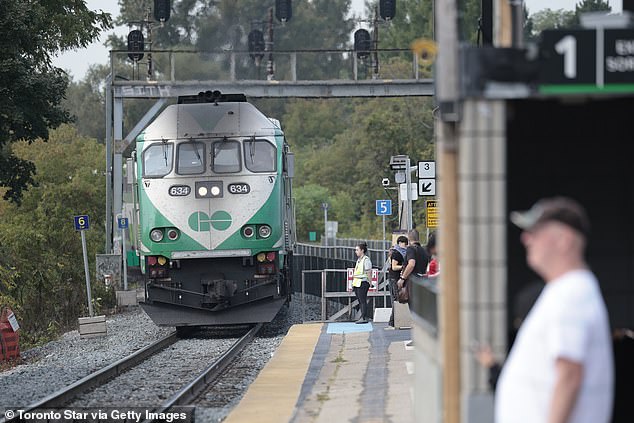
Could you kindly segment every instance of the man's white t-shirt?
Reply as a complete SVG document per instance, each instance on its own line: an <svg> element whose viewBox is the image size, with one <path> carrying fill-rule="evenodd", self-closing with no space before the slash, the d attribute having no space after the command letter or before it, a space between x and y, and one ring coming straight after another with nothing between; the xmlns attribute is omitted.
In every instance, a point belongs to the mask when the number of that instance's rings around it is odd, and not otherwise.
<svg viewBox="0 0 634 423"><path fill-rule="evenodd" d="M515 343L503 368L496 388L495 423L539 423L547 421L556 375L555 365L557 358L563 358L583 364L583 375L582 384L568 423L605 423L610 420L612 412L614 371L612 345L607 311L595 276L589 270L576 270L567 273L547 284L519 330Z"/></svg>

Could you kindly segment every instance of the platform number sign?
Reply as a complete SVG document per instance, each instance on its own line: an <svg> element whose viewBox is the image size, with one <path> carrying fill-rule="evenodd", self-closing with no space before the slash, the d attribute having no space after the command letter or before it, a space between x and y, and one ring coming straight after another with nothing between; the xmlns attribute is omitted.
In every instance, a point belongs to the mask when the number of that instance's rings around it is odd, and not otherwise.
<svg viewBox="0 0 634 423"><path fill-rule="evenodd" d="M118 228L121 229L127 229L128 227L128 218L126 217L122 217L118 218Z"/></svg>
<svg viewBox="0 0 634 423"><path fill-rule="evenodd" d="M387 215L391 215L392 213L392 204L391 200L376 200L376 215L380 216Z"/></svg>
<svg viewBox="0 0 634 423"><path fill-rule="evenodd" d="M544 82L555 84L594 84L596 77L595 55L596 47L596 39L594 31L580 30L551 30L543 31L540 46L540 51L542 63L540 79Z"/></svg>
<svg viewBox="0 0 634 423"><path fill-rule="evenodd" d="M74 220L75 230L77 231L81 231L88 230L90 226L89 220L89 216L87 215L77 215L79 216L74 216Z"/></svg>
<svg viewBox="0 0 634 423"><path fill-rule="evenodd" d="M597 29L557 30L543 30L539 44L540 66L540 92L548 94L567 93L602 92L634 92L634 29L615 29L595 28Z"/></svg>

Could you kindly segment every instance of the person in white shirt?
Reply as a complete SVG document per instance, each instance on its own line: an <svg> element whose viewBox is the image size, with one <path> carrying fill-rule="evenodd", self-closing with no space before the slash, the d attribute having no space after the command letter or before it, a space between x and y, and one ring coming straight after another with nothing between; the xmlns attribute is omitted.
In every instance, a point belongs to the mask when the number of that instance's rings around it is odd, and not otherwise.
<svg viewBox="0 0 634 423"><path fill-rule="evenodd" d="M496 389L495 410L495 423L607 423L611 419L614 388L613 356L608 315L597 280L586 264L584 254L590 226L585 210L574 200L562 197L540 200L529 211L511 213L511 221L523 230L521 240L526 249L528 265L543 278L546 284L540 296L523 323L508 358L503 367Z"/></svg>

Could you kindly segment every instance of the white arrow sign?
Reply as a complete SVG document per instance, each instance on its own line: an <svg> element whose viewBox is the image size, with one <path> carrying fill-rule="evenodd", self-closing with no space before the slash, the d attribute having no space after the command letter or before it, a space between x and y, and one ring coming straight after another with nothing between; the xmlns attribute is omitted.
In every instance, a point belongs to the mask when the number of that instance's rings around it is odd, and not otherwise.
<svg viewBox="0 0 634 423"><path fill-rule="evenodd" d="M436 196L436 179L418 179L418 196Z"/></svg>

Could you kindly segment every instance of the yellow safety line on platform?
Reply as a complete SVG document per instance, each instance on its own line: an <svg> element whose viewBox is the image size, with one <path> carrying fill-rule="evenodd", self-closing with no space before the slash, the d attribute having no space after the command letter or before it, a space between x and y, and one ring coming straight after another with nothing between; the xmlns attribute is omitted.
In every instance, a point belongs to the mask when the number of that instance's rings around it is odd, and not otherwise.
<svg viewBox="0 0 634 423"><path fill-rule="evenodd" d="M250 386L242 400L223 422L226 423L241 423L245 422L272 423L288 422L292 415L311 360L322 329L323 324L302 324L292 326L284 339L269 362Z"/></svg>

